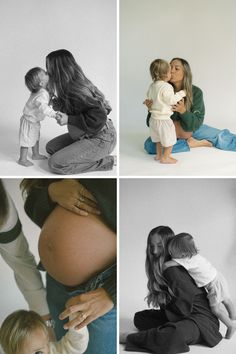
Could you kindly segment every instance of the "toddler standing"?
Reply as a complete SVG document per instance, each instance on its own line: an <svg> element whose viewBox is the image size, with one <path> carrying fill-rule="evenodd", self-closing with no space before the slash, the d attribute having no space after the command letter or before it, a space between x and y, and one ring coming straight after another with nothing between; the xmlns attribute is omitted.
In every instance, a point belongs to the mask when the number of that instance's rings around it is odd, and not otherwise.
<svg viewBox="0 0 236 354"><path fill-rule="evenodd" d="M47 115L49 117L56 118L56 113L49 105L49 92L47 91L47 87L49 80L49 76L42 68L36 67L27 72L25 76L25 83L31 94L24 108L20 123L20 130L19 134L20 144L20 157L18 163L24 166L28 167L33 165L33 163L27 159L28 151L29 148L32 148L32 159L37 160L46 159L47 157L39 153L40 125L41 127L40 121L44 119Z"/></svg>
<svg viewBox="0 0 236 354"><path fill-rule="evenodd" d="M150 66L150 72L153 82L148 89L147 100L152 100L152 103L150 111L151 115L149 124L150 130L150 135L153 142L156 143L156 155L155 159L160 161L162 163L172 164L177 162L177 160L170 156L172 150L172 146L176 143L176 135L174 123L170 117L172 114L172 105L174 105L187 95L184 90L175 93L172 85L168 83L171 77L171 69L170 65L167 61L160 59L155 59ZM164 147L164 153L162 150Z"/></svg>
<svg viewBox="0 0 236 354"><path fill-rule="evenodd" d="M223 275L216 270L207 259L199 255L192 236L187 233L180 233L169 241L168 248L169 253L172 258L172 261L165 262L164 267L176 265L181 265L187 270L196 283L198 287L205 287L209 295L207 295L212 312L226 325L227 329L225 338L230 339L236 330L236 314L235 309L229 294L227 282ZM220 307L223 303L227 313Z"/></svg>

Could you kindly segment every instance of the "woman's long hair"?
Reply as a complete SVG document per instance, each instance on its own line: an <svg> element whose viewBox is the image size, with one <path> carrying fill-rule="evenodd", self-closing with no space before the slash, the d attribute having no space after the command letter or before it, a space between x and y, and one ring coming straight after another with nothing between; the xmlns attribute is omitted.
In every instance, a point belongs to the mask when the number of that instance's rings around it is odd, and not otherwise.
<svg viewBox="0 0 236 354"><path fill-rule="evenodd" d="M178 58L173 58L170 63L170 64L175 60L176 60L180 61L183 67L184 73L183 84L181 88L181 89L186 91L185 103L187 111L190 111L193 101L192 86L192 74L191 69L189 64L185 59L176 57Z"/></svg>
<svg viewBox="0 0 236 354"><path fill-rule="evenodd" d="M146 260L145 264L146 272L148 279L147 287L148 289L148 294L146 298L149 306L158 307L166 304L172 299L173 293L169 287L167 282L162 274L163 270L163 266L164 262L170 260L170 257L167 250L167 245L169 240L172 239L175 235L171 228L164 226L158 226L150 231L147 241L146 256ZM162 245L162 249L158 257L153 255L151 246L152 236L157 235L160 239Z"/></svg>
<svg viewBox="0 0 236 354"><path fill-rule="evenodd" d="M60 181L60 179L48 179L46 178L42 179L38 179L34 178L32 179L23 179L20 184L20 188L23 194L27 196L30 192L32 188L44 188L42 187L47 186L51 183L56 181Z"/></svg>
<svg viewBox="0 0 236 354"><path fill-rule="evenodd" d="M0 180L0 228L3 225L7 217L9 210L9 206L6 192L1 179Z"/></svg>
<svg viewBox="0 0 236 354"><path fill-rule="evenodd" d="M84 102L91 107L96 106L98 101L109 114L111 108L103 93L87 78L83 72L81 67L79 66L70 52L64 49L60 49L49 53L46 58L46 65L50 80L50 84L54 93L59 99L67 114L74 114L74 103L77 102L79 103Z"/></svg>

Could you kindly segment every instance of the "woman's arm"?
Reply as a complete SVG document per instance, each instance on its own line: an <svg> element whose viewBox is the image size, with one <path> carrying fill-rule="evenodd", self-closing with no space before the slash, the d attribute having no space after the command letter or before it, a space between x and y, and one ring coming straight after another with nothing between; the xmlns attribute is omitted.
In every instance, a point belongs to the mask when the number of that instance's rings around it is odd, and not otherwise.
<svg viewBox="0 0 236 354"><path fill-rule="evenodd" d="M31 219L34 222L39 226L42 227L47 218L56 206L57 204L77 214L84 216L88 215L88 213L100 214L95 198L90 194L86 188L82 187L78 180L70 179L57 180L59 181L50 180L50 184L42 187L35 187L31 189L26 199L25 204L25 210L27 214Z"/></svg>
<svg viewBox="0 0 236 354"><path fill-rule="evenodd" d="M71 126L75 126L77 128L76 131L77 138L86 134L89 135L93 135L99 132L104 126L107 120L107 113L104 107L98 102L95 104L87 106L86 107L85 103L81 103L79 107L75 107L75 114L58 113L57 118L57 122L61 125L67 124Z"/></svg>
<svg viewBox="0 0 236 354"><path fill-rule="evenodd" d="M205 113L205 107L204 105L203 94L200 88L193 86L193 101L190 112L189 110L188 112L185 107L184 102L181 101L174 106L173 107L174 114L170 117L174 120L179 120L182 127L184 131L189 132L193 132L197 130L202 124L204 119Z"/></svg>

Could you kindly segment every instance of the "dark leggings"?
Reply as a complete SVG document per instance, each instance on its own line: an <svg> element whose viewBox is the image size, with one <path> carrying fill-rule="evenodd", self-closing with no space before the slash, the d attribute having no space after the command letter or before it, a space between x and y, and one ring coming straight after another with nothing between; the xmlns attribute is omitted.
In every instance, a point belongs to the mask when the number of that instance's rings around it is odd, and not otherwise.
<svg viewBox="0 0 236 354"><path fill-rule="evenodd" d="M144 310L135 314L134 321L135 326L139 329L138 333L129 334L127 338L125 350L130 351L149 352L159 354L172 354L188 352L190 350L189 345L200 343L200 332L195 322L189 319L184 319L177 322L169 322L164 312L160 310Z"/></svg>

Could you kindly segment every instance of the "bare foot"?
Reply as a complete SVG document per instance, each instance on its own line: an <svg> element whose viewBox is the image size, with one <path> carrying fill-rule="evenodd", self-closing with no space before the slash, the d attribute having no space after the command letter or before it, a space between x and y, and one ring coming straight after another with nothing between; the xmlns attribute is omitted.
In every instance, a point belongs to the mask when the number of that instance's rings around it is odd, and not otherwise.
<svg viewBox="0 0 236 354"><path fill-rule="evenodd" d="M211 147L213 146L212 143L207 140L203 139L204 140L196 140L195 138L191 137L187 139L187 142L190 148L201 147Z"/></svg>
<svg viewBox="0 0 236 354"><path fill-rule="evenodd" d="M126 342L127 336L130 334L127 332L122 332L121 334L120 332L119 341L120 344L125 344Z"/></svg>
<svg viewBox="0 0 236 354"><path fill-rule="evenodd" d="M166 164L174 164L179 160L172 158L174 157L166 157L168 158L162 157L160 161L161 163Z"/></svg>
<svg viewBox="0 0 236 354"><path fill-rule="evenodd" d="M233 321L231 326L227 328L227 331L225 337L226 339L230 339L233 335L236 330L236 322L234 321Z"/></svg>
<svg viewBox="0 0 236 354"><path fill-rule="evenodd" d="M19 164L26 167L33 166L34 164L30 161L26 159L27 160L23 160L19 159L18 161L18 165Z"/></svg>
<svg viewBox="0 0 236 354"><path fill-rule="evenodd" d="M154 160L159 161L161 159L161 155L157 154L154 158Z"/></svg>
<svg viewBox="0 0 236 354"><path fill-rule="evenodd" d="M47 156L38 154L39 155L32 155L32 159L35 160L42 160L47 159Z"/></svg>

